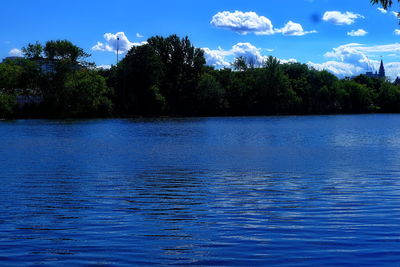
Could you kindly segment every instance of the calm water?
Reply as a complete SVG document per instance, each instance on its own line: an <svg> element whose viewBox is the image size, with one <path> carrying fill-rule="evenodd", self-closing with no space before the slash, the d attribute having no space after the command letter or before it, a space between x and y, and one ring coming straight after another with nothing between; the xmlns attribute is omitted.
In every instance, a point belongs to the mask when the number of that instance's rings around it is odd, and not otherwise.
<svg viewBox="0 0 400 267"><path fill-rule="evenodd" d="M0 266L31 265L64 266L79 265L185 265L252 266L278 265L297 266L320 265L385 265L400 266L400 115L361 115L355 116L268 117L141 120L47 121L22 121L0 122Z"/></svg>

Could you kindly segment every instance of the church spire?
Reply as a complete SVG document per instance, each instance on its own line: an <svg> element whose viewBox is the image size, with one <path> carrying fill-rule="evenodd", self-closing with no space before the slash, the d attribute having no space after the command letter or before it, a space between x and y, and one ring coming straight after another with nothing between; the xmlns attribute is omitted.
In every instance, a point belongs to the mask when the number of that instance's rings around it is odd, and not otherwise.
<svg viewBox="0 0 400 267"><path fill-rule="evenodd" d="M386 77L385 73L385 69L383 64L383 60L381 60L381 64L380 65L378 77L380 78L384 78Z"/></svg>

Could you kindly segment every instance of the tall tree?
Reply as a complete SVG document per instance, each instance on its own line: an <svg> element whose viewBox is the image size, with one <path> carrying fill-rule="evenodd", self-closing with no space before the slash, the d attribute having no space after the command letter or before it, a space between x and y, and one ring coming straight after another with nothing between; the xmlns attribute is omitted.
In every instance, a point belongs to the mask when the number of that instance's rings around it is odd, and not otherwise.
<svg viewBox="0 0 400 267"><path fill-rule="evenodd" d="M133 47L122 61L118 67L117 92L118 109L126 115L160 115L163 110L165 102L164 98L160 93L158 89L163 78L164 74L163 66L160 58L154 49L150 45L146 44L141 46Z"/></svg>
<svg viewBox="0 0 400 267"><path fill-rule="evenodd" d="M246 58L245 58L242 56L235 58L234 62L232 64L234 70L239 71L246 71L248 67L246 62Z"/></svg>
<svg viewBox="0 0 400 267"><path fill-rule="evenodd" d="M160 36L156 36L148 39L148 43L155 51L161 60L165 75L160 85L160 92L165 96L169 112L173 114L187 114L191 109L194 99L194 94L193 90L197 85L197 83L201 76L205 65L204 51L198 48L194 48L187 36L181 39L176 35L172 35L166 38Z"/></svg>
<svg viewBox="0 0 400 267"><path fill-rule="evenodd" d="M48 41L45 46L44 48L44 52L48 60L66 60L72 62L79 62L77 61L82 60L85 58L89 57L90 55L84 52L82 48L80 48L69 41L67 40L58 40L54 41Z"/></svg>
<svg viewBox="0 0 400 267"><path fill-rule="evenodd" d="M22 52L23 52L25 57L29 59L37 59L42 58L43 54L43 46L38 42L34 43L36 44L29 44L25 47L22 48Z"/></svg>
<svg viewBox="0 0 400 267"><path fill-rule="evenodd" d="M390 8L393 4L393 1L391 0L371 0L369 1L373 4L378 4L382 5L383 8L386 9Z"/></svg>

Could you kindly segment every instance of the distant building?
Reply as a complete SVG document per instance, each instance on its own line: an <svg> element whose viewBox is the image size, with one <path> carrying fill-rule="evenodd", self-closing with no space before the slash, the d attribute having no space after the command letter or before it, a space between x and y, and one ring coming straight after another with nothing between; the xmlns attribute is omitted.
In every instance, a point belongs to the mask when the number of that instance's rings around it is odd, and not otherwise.
<svg viewBox="0 0 400 267"><path fill-rule="evenodd" d="M386 77L385 70L383 62L383 60L381 60L380 69L379 67L379 72L377 71L374 73L373 71L367 72L366 71L365 75L372 78L379 78L384 79Z"/></svg>
<svg viewBox="0 0 400 267"><path fill-rule="evenodd" d="M3 59L2 63L8 62L12 61L10 62L17 62L22 59L23 59L23 57L13 56L9 57L7 57Z"/></svg>
<svg viewBox="0 0 400 267"><path fill-rule="evenodd" d="M42 96L34 95L18 95L16 98L17 104L19 109L21 109L28 105L38 105L42 103L43 102L43 98Z"/></svg>
<svg viewBox="0 0 400 267"><path fill-rule="evenodd" d="M14 88L13 90L16 95L16 100L18 109L22 109L27 106L34 105L40 105L43 101L43 97L36 92L36 90L27 88L23 89L19 88ZM11 56L13 57L7 57L2 60L2 63L10 63L22 66L25 64L24 57ZM37 63L42 73L54 72L54 68L53 65L48 63L43 60L38 60Z"/></svg>
<svg viewBox="0 0 400 267"><path fill-rule="evenodd" d="M42 72L42 73L47 74L55 73L56 69L56 65L54 61L52 61L44 59L39 59L35 60L39 67Z"/></svg>
<svg viewBox="0 0 400 267"><path fill-rule="evenodd" d="M39 68L43 74L48 74L55 73L56 71L56 62L54 61L41 58L37 59L32 59L32 61L36 62ZM19 65L23 64L23 61L24 57L19 57L14 56L10 57L7 57L3 59L2 63L11 62Z"/></svg>

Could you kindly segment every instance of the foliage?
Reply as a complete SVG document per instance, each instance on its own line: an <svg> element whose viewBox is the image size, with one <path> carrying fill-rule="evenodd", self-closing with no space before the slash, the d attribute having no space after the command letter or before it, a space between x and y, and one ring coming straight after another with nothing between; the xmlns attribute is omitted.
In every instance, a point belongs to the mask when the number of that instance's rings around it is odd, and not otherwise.
<svg viewBox="0 0 400 267"><path fill-rule="evenodd" d="M47 59L52 60L66 60L72 62L76 62L79 60L86 58L91 55L84 52L83 49L78 47L67 40L57 40L55 41L48 41L45 46L43 50L45 55Z"/></svg>
<svg viewBox="0 0 400 267"><path fill-rule="evenodd" d="M117 70L117 99L121 112L127 114L160 115L164 109L165 105L165 101L164 96L161 95L159 87L163 78L163 68L161 60L156 51L149 45L142 45L144 46L133 47L122 61Z"/></svg>
<svg viewBox="0 0 400 267"><path fill-rule="evenodd" d="M14 64L2 63L0 65L0 89L4 91L11 92L15 89L19 87L19 84L23 81L22 78L22 74L23 68L20 66Z"/></svg>
<svg viewBox="0 0 400 267"><path fill-rule="evenodd" d="M83 117L110 116L112 111L112 104L108 96L112 93L110 89L106 84L105 79L99 75L95 71L87 70L79 70L69 73L67 76L63 88L58 93L58 108L61 115L67 117Z"/></svg>
<svg viewBox="0 0 400 267"><path fill-rule="evenodd" d="M3 93L0 93L0 119L9 118L15 113L16 104L16 100L15 96Z"/></svg>
<svg viewBox="0 0 400 267"><path fill-rule="evenodd" d="M203 50L194 47L187 36L181 39L176 35L172 35L166 38L159 36L152 37L148 39L148 43L154 50L160 61L160 68L162 69L161 78L159 85L160 93L165 97L166 103L166 110L171 114L180 115L191 114L191 109L195 101L193 90L197 85L198 81L203 73L205 62L204 54Z"/></svg>
<svg viewBox="0 0 400 267"><path fill-rule="evenodd" d="M195 97L196 101L193 107L194 111L193 109L194 114L199 115L216 115L221 114L224 108L224 100L225 92L220 84L211 74L205 73L201 77L197 86L195 89Z"/></svg>
<svg viewBox="0 0 400 267"><path fill-rule="evenodd" d="M43 46L38 42L34 43L36 44L29 44L25 47L22 48L22 51L25 57L29 59L37 59L42 58L43 50Z"/></svg>
<svg viewBox="0 0 400 267"><path fill-rule="evenodd" d="M400 87L392 84L387 83L383 83L381 86L378 97L378 105L383 108L382 109L383 112L400 112Z"/></svg>
<svg viewBox="0 0 400 267"><path fill-rule="evenodd" d="M393 2L392 0L371 0L369 1L373 4L378 4L382 5L383 8L386 9L390 8L392 6Z"/></svg>
<svg viewBox="0 0 400 267"><path fill-rule="evenodd" d="M237 57L232 64L233 69L239 71L246 71L248 67L246 61L247 60L243 57Z"/></svg>
<svg viewBox="0 0 400 267"><path fill-rule="evenodd" d="M233 61L233 68L215 69L206 65L203 50L194 47L188 37L181 38L175 35L165 37L157 36L149 38L147 44L132 47L123 60L109 70L96 70L85 60L88 55L84 51L67 40L49 41L43 46L38 42L23 48L25 58L7 60L0 64L0 117L101 117L113 115L124 116L200 116L245 115L310 114L356 113L377 112L400 112L400 87L385 80L362 75L341 80L327 71L318 71L300 63L282 63L272 56L268 57L262 67L256 64L255 59L239 57ZM21 108L21 102L16 106L16 98L30 100L30 96L39 101Z"/></svg>

